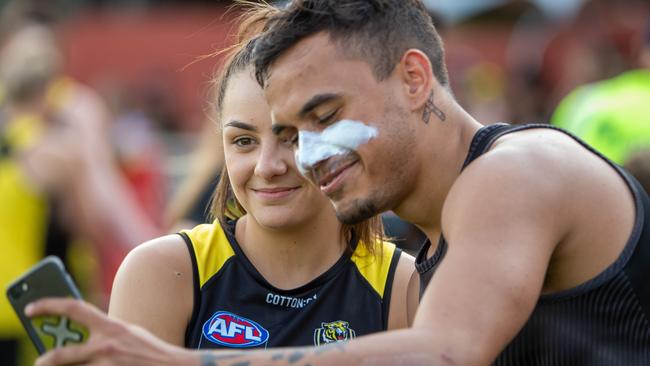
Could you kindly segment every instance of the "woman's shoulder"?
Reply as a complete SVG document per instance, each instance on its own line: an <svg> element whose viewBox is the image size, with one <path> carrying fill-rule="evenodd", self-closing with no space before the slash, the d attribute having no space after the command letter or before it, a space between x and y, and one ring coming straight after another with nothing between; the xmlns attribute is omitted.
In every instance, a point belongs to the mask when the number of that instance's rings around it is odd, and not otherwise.
<svg viewBox="0 0 650 366"><path fill-rule="evenodd" d="M173 234L158 237L143 243L131 250L124 260L122 266L134 266L162 264L171 264L186 263L188 258L186 244L181 236Z"/></svg>
<svg viewBox="0 0 650 366"><path fill-rule="evenodd" d="M223 225L216 220L212 223L200 224L190 229L179 231L177 236L197 255L215 256L224 251L229 256L233 254L231 241L234 236L234 223L227 223Z"/></svg>
<svg viewBox="0 0 650 366"><path fill-rule="evenodd" d="M229 227L227 225L225 228L216 220L211 223L207 223L199 224L191 228L187 229L179 230L178 233L182 238L188 237L190 240L198 242L208 242L212 240L217 237L225 236L227 231Z"/></svg>
<svg viewBox="0 0 650 366"><path fill-rule="evenodd" d="M198 225L191 229L180 231L178 236L185 244L189 251L193 264L196 268L200 284L203 285L209 279L221 270L226 262L232 257L236 255L234 248L234 232L235 223L233 222L221 225L217 220L210 224L204 224Z"/></svg>
<svg viewBox="0 0 650 366"><path fill-rule="evenodd" d="M133 249L125 258L114 279L109 308L109 315L141 326L167 341L179 345L183 345L184 325L191 315L193 306L194 278L190 255L182 238L178 235L166 235L146 242Z"/></svg>

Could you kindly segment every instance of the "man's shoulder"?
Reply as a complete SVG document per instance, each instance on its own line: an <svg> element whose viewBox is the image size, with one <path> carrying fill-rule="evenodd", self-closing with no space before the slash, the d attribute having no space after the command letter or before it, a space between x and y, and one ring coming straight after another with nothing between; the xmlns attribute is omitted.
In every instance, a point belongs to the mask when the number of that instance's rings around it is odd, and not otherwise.
<svg viewBox="0 0 650 366"><path fill-rule="evenodd" d="M489 150L476 159L463 170L461 177L468 173L482 175L488 175L496 173L500 176L505 177L524 175L528 177L546 177L545 181L553 178L548 176L549 172L567 168L566 163L574 160L578 161L586 153L586 149L576 140L565 132L550 128L529 128L507 134L497 139Z"/></svg>
<svg viewBox="0 0 650 366"><path fill-rule="evenodd" d="M567 188L575 184L585 167L583 160L593 154L580 145L576 140L561 131L545 128L535 128L511 133L499 138L489 150L473 161L462 171L452 186L444 204L443 219L450 206L469 207L476 206L475 202L480 202L484 205L483 209L490 211L502 206L516 205L541 207L552 206L566 197Z"/></svg>

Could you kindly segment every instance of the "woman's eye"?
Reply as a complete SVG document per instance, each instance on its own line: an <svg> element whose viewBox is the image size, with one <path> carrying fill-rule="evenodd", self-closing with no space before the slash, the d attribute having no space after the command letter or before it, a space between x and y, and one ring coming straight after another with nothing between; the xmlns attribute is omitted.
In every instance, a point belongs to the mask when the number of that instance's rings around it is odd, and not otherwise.
<svg viewBox="0 0 650 366"><path fill-rule="evenodd" d="M253 144L254 142L254 140L252 138L248 137L242 137L235 140L234 139L234 144L240 147L246 147Z"/></svg>

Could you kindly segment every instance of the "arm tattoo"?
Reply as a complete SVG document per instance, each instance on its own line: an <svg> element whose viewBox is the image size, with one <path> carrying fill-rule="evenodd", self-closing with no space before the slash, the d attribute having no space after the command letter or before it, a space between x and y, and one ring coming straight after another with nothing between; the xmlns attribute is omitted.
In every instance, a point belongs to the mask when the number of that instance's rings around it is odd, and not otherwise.
<svg viewBox="0 0 650 366"><path fill-rule="evenodd" d="M434 95L433 91L432 91L425 105L422 117L423 121L428 125L431 114L433 113L442 121L446 121L446 116L444 112L435 105L434 100Z"/></svg>
<svg viewBox="0 0 650 366"><path fill-rule="evenodd" d="M241 355L217 355L213 353L209 352L204 352L201 356L201 366L220 366L219 361L231 359ZM236 365L243 366L248 365L250 362L245 363L241 363L241 362ZM222 363L221 365L226 365Z"/></svg>
<svg viewBox="0 0 650 366"><path fill-rule="evenodd" d="M289 364L293 364L297 362L305 356L305 353L301 351L297 351L289 355L288 360Z"/></svg>
<svg viewBox="0 0 650 366"><path fill-rule="evenodd" d="M339 342L314 348L296 349L289 349L285 352L276 352L270 355L269 359L274 365L276 361L286 360L288 364L293 365L298 363L310 354L317 356L334 351L345 352L345 342ZM251 359L246 360L243 354L230 354L222 355L211 352L203 352L201 355L201 366L251 366ZM301 366L312 366L308 362Z"/></svg>
<svg viewBox="0 0 650 366"><path fill-rule="evenodd" d="M315 356L316 355L320 355L334 350L337 350L343 353L345 352L346 344L346 342L336 342L326 345L317 347L314 351Z"/></svg>

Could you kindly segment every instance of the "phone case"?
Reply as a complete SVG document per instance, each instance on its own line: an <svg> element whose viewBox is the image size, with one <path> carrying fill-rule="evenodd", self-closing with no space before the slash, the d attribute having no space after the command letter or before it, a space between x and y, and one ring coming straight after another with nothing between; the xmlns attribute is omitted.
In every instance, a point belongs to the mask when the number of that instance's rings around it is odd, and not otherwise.
<svg viewBox="0 0 650 366"><path fill-rule="evenodd" d="M88 339L88 332L83 326L64 317L58 316L44 316L28 318L23 311L28 304L42 298L49 297L69 297L80 299L80 294L60 259L54 256L48 256L34 266L23 275L8 286L6 295L40 355L50 349L75 343L80 343Z"/></svg>

